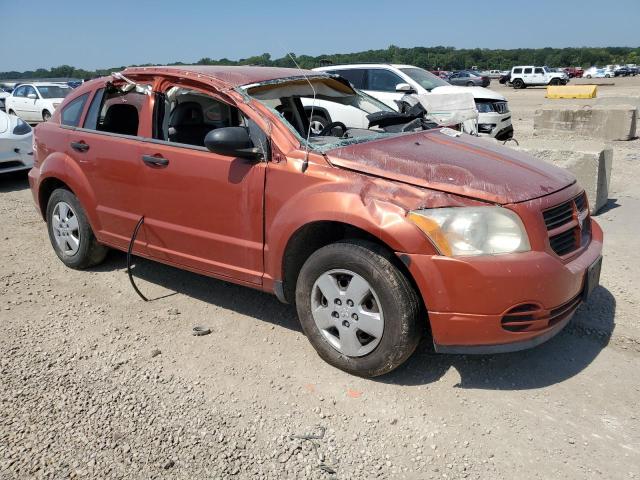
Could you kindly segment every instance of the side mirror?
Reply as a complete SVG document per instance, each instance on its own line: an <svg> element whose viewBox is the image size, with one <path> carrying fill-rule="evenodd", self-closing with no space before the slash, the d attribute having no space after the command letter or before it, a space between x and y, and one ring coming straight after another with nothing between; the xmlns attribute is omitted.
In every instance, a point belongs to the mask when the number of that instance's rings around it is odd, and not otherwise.
<svg viewBox="0 0 640 480"><path fill-rule="evenodd" d="M248 130L244 127L224 127L210 131L206 136L204 142L207 149L211 152L226 156L238 157L256 160L262 159L262 153L259 149L255 147L249 135Z"/></svg>
<svg viewBox="0 0 640 480"><path fill-rule="evenodd" d="M37 95L34 93L29 93L27 96L28 99L32 99L33 100L37 99Z"/></svg>
<svg viewBox="0 0 640 480"><path fill-rule="evenodd" d="M415 91L411 86L410 84L406 83L400 83L396 85L396 92L400 92L409 94L410 93L415 93Z"/></svg>

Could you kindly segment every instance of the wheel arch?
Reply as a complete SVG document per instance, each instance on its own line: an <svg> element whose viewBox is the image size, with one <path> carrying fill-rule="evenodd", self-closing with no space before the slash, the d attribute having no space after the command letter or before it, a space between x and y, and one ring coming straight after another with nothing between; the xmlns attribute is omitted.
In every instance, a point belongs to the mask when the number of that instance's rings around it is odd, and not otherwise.
<svg viewBox="0 0 640 480"><path fill-rule="evenodd" d="M281 290L282 300L288 303L294 303L296 286L300 270L308 258L319 249L330 244L347 240L357 240L369 243L383 253L388 259L407 279L415 290L420 300L421 305L424 309L424 303L421 297L419 289L412 275L403 260L403 256L395 253L396 249L378 236L365 229L355 225L336 220L318 220L304 224L293 233L289 238L284 249L281 266L282 289Z"/></svg>

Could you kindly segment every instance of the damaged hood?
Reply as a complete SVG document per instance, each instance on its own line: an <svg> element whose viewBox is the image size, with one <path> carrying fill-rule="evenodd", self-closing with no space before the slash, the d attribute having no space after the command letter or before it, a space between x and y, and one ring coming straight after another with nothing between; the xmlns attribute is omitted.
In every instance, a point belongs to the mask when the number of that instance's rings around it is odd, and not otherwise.
<svg viewBox="0 0 640 480"><path fill-rule="evenodd" d="M575 183L575 178L567 171L538 160L527 154L465 134L455 139L438 129L425 132L403 135L335 148L326 152L327 159L336 166L430 189L461 195L499 204L515 203L533 199L553 193Z"/></svg>

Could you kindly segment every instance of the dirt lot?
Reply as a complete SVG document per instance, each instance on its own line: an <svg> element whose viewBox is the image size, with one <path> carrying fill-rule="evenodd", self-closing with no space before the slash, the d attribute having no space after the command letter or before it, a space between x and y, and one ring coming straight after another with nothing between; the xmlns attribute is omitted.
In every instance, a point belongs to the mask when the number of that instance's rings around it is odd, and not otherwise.
<svg viewBox="0 0 640 480"><path fill-rule="evenodd" d="M426 341L403 368L382 378L366 380L344 374L319 360L301 332L292 307L283 305L269 295L148 262L138 262L139 287L155 301L144 303L131 289L125 271L125 255L113 251L104 265L86 273L66 269L51 250L43 223L35 211L24 174L0 178L0 249L0 478L268 478L367 479L371 478L446 479L621 479L640 478L640 329L637 318L640 257L638 250L640 195L640 140L615 145L611 202L597 218L607 234L601 285L592 303L582 307L567 329L548 343L527 352L490 356L435 355ZM532 135L532 110L545 103L543 88L517 91L497 86L511 101L517 137ZM640 90L640 77L616 80L616 87L601 87L601 96ZM213 334L197 338L190 334L194 325L210 326ZM315 443L291 435L323 434Z"/></svg>

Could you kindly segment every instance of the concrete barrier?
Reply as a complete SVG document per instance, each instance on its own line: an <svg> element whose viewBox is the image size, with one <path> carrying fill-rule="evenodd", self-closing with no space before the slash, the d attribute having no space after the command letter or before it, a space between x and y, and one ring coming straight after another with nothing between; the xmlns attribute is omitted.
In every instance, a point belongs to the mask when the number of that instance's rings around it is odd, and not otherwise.
<svg viewBox="0 0 640 480"><path fill-rule="evenodd" d="M603 143L590 141L568 143L560 140L533 139L521 141L519 147L513 142L507 142L505 146L529 153L539 159L566 169L576 176L579 184L585 189L589 202L591 213L595 214L608 202L613 156L613 150L611 146L607 146Z"/></svg>
<svg viewBox="0 0 640 480"><path fill-rule="evenodd" d="M589 99L597 97L597 85L577 85L555 86L549 85L547 88L546 98L553 99Z"/></svg>
<svg viewBox="0 0 640 480"><path fill-rule="evenodd" d="M640 117L640 96L632 95L627 96L606 96L597 98L595 102L595 106L629 106L637 108L637 117Z"/></svg>
<svg viewBox="0 0 640 480"><path fill-rule="evenodd" d="M630 105L614 106L581 106L561 106L545 107L535 112L534 117L534 135L544 134L549 135L560 135L564 133L569 133L593 139L612 140L630 140L636 136L637 108Z"/></svg>

